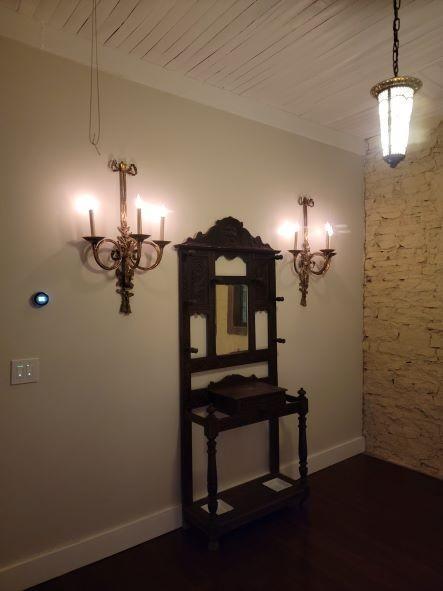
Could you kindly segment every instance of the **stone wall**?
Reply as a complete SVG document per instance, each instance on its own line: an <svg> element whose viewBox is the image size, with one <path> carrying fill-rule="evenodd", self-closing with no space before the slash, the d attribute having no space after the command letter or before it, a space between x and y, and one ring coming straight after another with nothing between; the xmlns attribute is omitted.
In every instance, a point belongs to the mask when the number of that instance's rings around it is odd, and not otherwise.
<svg viewBox="0 0 443 591"><path fill-rule="evenodd" d="M364 299L364 430L369 454L442 478L442 392L443 374L442 351L443 338L442 289L443 253L442 218L443 207L442 168L443 121L417 147L411 146L405 160L392 170L382 159L378 138L369 139L365 168L366 249Z"/></svg>

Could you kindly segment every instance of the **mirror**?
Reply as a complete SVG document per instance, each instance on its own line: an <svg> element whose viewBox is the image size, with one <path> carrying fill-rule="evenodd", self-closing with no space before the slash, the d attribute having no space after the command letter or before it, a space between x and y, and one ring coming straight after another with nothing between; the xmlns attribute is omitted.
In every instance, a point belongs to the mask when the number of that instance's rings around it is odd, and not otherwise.
<svg viewBox="0 0 443 591"><path fill-rule="evenodd" d="M241 284L216 284L216 354L221 355L248 350L248 289L247 285Z"/></svg>

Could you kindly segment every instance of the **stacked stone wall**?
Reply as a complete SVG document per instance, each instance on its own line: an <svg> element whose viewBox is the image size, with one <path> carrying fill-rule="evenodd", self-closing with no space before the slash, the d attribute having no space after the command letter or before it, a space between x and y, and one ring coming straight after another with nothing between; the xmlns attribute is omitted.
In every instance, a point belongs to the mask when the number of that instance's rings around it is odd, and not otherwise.
<svg viewBox="0 0 443 591"><path fill-rule="evenodd" d="M442 424L443 342L443 237L442 232L443 198L442 156L443 128L442 121L418 148L411 145L405 160L392 170L382 159L379 138L369 139L365 167L365 209L366 215L364 313L364 430L368 453L440 478L443 474Z"/></svg>

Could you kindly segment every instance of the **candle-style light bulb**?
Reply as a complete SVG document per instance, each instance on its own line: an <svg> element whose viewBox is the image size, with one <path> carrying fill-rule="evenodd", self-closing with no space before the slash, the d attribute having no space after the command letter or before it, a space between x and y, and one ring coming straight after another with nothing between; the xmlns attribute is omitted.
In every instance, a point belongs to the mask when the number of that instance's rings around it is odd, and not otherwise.
<svg viewBox="0 0 443 591"><path fill-rule="evenodd" d="M142 234L142 208L143 202L139 194L136 198L137 218L137 232L138 234Z"/></svg>
<svg viewBox="0 0 443 591"><path fill-rule="evenodd" d="M79 213L83 215L89 214L90 232L90 236L95 236L95 224L94 211L98 210L99 204L93 195L86 193L84 193L79 195L76 199L74 204L75 210Z"/></svg>
<svg viewBox="0 0 443 591"><path fill-rule="evenodd" d="M333 228L331 224L328 221L325 225L326 241L326 249L330 249L331 239L332 236L334 232L333 233Z"/></svg>
<svg viewBox="0 0 443 591"><path fill-rule="evenodd" d="M164 241L165 229L165 222L167 211L166 207L162 204L159 208L160 222L160 240Z"/></svg>
<svg viewBox="0 0 443 591"><path fill-rule="evenodd" d="M297 222L294 226L294 250L297 250L298 248L298 234L300 227L298 223Z"/></svg>
<svg viewBox="0 0 443 591"><path fill-rule="evenodd" d="M94 213L93 209L89 209L89 214L90 228L91 236L95 236L95 226Z"/></svg>

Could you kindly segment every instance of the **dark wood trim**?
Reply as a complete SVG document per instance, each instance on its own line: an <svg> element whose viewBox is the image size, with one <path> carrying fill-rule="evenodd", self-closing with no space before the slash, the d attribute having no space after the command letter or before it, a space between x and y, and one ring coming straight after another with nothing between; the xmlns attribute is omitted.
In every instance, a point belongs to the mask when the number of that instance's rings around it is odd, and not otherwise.
<svg viewBox="0 0 443 591"><path fill-rule="evenodd" d="M226 217L216 222L206 233L198 232L194 238L188 238L184 243L175 246L182 249L187 248L193 249L197 248L222 249L228 252L236 252L255 251L259 252L266 251L269 253L279 252L274 250L267 244L263 243L259 236L253 237L240 221L232 217Z"/></svg>
<svg viewBox="0 0 443 591"><path fill-rule="evenodd" d="M184 508L193 502L192 473L192 455L187 452L188 448L192 448L192 422L188 412L190 404L191 388L190 353L183 351L190 349L190 316L185 297L179 297L179 315L180 319L179 328L179 335L180 383L180 407L181 425L180 429L181 451L181 484L182 502ZM184 254L179 252L179 285L183 285L185 268L183 263ZM180 294L184 295L182 289Z"/></svg>
<svg viewBox="0 0 443 591"><path fill-rule="evenodd" d="M190 366L192 373L241 365L251 364L261 362L268 362L271 354L267 348L251 352L247 351L217 356L215 355L204 358L193 358L190 362Z"/></svg>

